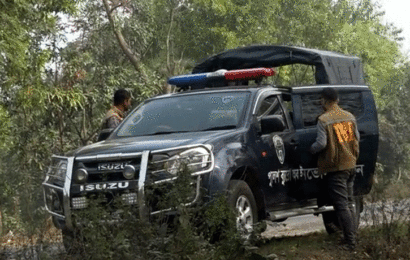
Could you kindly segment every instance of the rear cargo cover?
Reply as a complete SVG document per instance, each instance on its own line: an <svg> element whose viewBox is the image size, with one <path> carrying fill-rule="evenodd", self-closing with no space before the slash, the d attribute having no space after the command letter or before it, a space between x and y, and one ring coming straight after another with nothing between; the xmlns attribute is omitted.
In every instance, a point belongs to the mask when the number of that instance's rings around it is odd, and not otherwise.
<svg viewBox="0 0 410 260"><path fill-rule="evenodd" d="M268 45L254 45L225 51L210 57L194 67L192 74L210 72L222 69L228 70L263 67L276 67L286 65L299 63L309 65L314 65L316 68L316 84L327 84L336 85L340 84L345 85L345 84L364 85L363 73L361 61L358 57L348 56L333 52L299 47Z"/></svg>

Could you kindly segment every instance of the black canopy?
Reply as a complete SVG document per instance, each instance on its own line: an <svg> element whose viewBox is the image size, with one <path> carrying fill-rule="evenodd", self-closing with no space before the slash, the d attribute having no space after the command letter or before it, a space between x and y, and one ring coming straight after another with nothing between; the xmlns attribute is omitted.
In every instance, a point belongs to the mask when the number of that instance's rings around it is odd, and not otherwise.
<svg viewBox="0 0 410 260"><path fill-rule="evenodd" d="M228 70L263 67L276 67L286 65L299 63L309 65L314 65L316 68L316 84L351 84L364 85L362 66L360 59L352 56L347 56L333 52L297 47L285 46L263 45L258 45L239 48L226 51L210 57L201 63L195 66L192 73L197 73L212 72L220 69L224 69Z"/></svg>

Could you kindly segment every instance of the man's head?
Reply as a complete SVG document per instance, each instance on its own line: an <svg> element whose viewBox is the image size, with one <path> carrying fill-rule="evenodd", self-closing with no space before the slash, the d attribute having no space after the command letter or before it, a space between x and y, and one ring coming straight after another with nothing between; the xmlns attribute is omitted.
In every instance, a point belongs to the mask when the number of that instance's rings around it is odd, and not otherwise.
<svg viewBox="0 0 410 260"><path fill-rule="evenodd" d="M114 106L115 106L123 110L123 111L127 111L130 108L131 104L131 96L130 92L124 89L118 89L114 94Z"/></svg>
<svg viewBox="0 0 410 260"><path fill-rule="evenodd" d="M324 109L326 111L335 104L338 103L338 95L337 90L331 87L325 87L321 93L321 102L322 106Z"/></svg>

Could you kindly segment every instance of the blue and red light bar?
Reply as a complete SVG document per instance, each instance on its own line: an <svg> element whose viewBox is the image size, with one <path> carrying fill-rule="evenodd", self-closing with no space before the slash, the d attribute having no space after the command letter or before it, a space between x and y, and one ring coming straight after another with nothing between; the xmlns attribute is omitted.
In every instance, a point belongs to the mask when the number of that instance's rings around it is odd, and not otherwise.
<svg viewBox="0 0 410 260"><path fill-rule="evenodd" d="M254 80L259 79L263 77L270 76L274 76L277 72L272 68L251 68L251 69L229 70L231 71L223 70L219 70L214 72L194 74L175 76L168 79L168 84L177 86L202 85L210 81L219 79L222 80L234 81L243 80Z"/></svg>

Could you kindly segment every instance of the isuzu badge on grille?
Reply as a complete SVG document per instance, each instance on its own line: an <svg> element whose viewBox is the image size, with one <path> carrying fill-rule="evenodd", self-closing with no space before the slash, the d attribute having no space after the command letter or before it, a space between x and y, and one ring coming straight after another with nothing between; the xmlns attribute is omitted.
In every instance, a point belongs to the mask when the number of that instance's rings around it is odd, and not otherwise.
<svg viewBox="0 0 410 260"><path fill-rule="evenodd" d="M123 170L127 163L123 162L113 162L111 163L99 163L98 166L98 170L100 171L117 170Z"/></svg>

